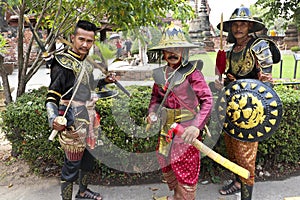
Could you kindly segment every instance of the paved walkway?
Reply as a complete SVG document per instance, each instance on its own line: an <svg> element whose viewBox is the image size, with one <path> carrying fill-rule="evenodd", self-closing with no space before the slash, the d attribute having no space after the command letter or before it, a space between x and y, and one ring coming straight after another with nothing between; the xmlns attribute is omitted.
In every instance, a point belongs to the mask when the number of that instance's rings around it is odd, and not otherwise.
<svg viewBox="0 0 300 200"><path fill-rule="evenodd" d="M0 186L0 200L60 200L60 184L58 179L54 178L46 178L39 181L34 185L15 185L9 189L7 186ZM166 184L160 183L162 184L153 184L130 186L120 186L116 187L112 186L101 186L91 185L90 188L101 193L105 200L152 200L154 195L155 197L159 196L168 195L172 193L165 193L168 189ZM299 187L300 181L300 176L296 176L282 181L276 181L256 182L253 193L253 200L284 200L288 197L293 197L295 198L285 200L300 200L300 191ZM218 190L221 186L220 184L211 184L203 185L199 184L197 192L197 200L239 200L239 194L228 196L223 196L219 195ZM74 196L78 189L78 185L74 185Z"/></svg>

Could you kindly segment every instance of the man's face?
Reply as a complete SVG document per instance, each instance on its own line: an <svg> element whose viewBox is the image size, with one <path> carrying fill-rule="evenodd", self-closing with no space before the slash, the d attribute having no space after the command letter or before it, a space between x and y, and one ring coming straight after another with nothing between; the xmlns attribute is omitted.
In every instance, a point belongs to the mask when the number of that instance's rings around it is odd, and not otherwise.
<svg viewBox="0 0 300 200"><path fill-rule="evenodd" d="M233 36L237 39L245 37L249 33L249 29L251 29L253 25L254 24L247 21L235 21L237 22L233 22L231 28Z"/></svg>
<svg viewBox="0 0 300 200"><path fill-rule="evenodd" d="M182 58L183 48L179 47L175 48L168 48L163 50L163 54L165 59L171 67L178 66L180 63Z"/></svg>
<svg viewBox="0 0 300 200"><path fill-rule="evenodd" d="M94 43L95 37L95 35L93 31L89 31L79 28L78 27L76 34L71 36L72 41L73 45L73 51L79 54L83 57L88 54L88 53L90 49Z"/></svg>

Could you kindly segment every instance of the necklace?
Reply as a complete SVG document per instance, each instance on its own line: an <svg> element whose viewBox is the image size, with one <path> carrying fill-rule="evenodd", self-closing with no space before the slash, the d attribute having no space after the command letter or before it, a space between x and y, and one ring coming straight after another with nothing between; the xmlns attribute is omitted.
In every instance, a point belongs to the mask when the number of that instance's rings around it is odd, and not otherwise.
<svg viewBox="0 0 300 200"><path fill-rule="evenodd" d="M247 36L243 41L239 42L239 45L237 42L234 48L234 51L237 52L238 52L245 48L247 43L248 43L250 37Z"/></svg>
<svg viewBox="0 0 300 200"><path fill-rule="evenodd" d="M242 50L242 49L246 47L242 45L237 45L236 47L235 45L234 52L238 52Z"/></svg>

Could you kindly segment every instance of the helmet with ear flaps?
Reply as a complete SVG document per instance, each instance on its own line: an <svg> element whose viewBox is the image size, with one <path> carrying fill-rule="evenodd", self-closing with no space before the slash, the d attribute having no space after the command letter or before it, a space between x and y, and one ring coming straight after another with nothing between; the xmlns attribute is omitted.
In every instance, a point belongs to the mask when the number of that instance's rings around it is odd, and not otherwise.
<svg viewBox="0 0 300 200"><path fill-rule="evenodd" d="M165 28L162 34L162 36L158 45L151 48L148 50L166 50L172 48L183 48L182 57L182 65L184 66L188 63L189 51L190 48L197 48L198 46L188 41L187 37L181 27L177 26L172 21L171 24Z"/></svg>
<svg viewBox="0 0 300 200"><path fill-rule="evenodd" d="M223 24L223 30L226 32L230 32L232 22L239 21L245 21L252 22L253 24L253 25L250 30L249 28L249 33L251 33L263 30L265 26L260 20L258 20L252 16L250 9L241 5L241 7L235 9L230 18L228 21L224 21ZM217 25L217 28L220 30L221 23Z"/></svg>

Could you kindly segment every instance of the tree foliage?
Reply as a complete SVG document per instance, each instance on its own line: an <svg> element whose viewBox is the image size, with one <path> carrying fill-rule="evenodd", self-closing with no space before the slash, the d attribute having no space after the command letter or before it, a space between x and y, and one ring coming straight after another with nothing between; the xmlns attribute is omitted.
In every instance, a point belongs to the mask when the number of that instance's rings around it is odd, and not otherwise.
<svg viewBox="0 0 300 200"><path fill-rule="evenodd" d="M32 51L33 37L28 46L23 46L24 30L24 16L34 15L37 20L35 24L35 30L48 30L48 36L44 42L48 47L53 49L56 41L59 36L68 37L73 30L72 28L78 19L85 19L94 23L99 27L104 27L108 24L113 25L113 30L136 30L135 34L139 34L139 27L145 27L154 26L160 23L167 13L172 11L174 18L183 21L193 18L193 11L186 0L155 0L143 1L137 0L115 1L99 0L101 1L91 0L46 0L42 1L36 0L7 0L3 8L19 16L18 23L18 65L19 71L17 97L21 96L25 92L26 84L40 67L43 63L40 51L37 58L31 65L29 70L29 56Z"/></svg>
<svg viewBox="0 0 300 200"><path fill-rule="evenodd" d="M288 22L291 20L298 25L298 29L300 28L299 24L300 20L300 1L298 0L288 0L290 1L284 0L286 1L278 0L258 0L255 4L255 6L259 6L263 8L265 12L261 13L261 18L265 21L274 21L275 19L282 18L286 20Z"/></svg>
<svg viewBox="0 0 300 200"><path fill-rule="evenodd" d="M5 38L1 35L0 36L0 56L1 54L6 52L5 45L6 47L6 42Z"/></svg>

